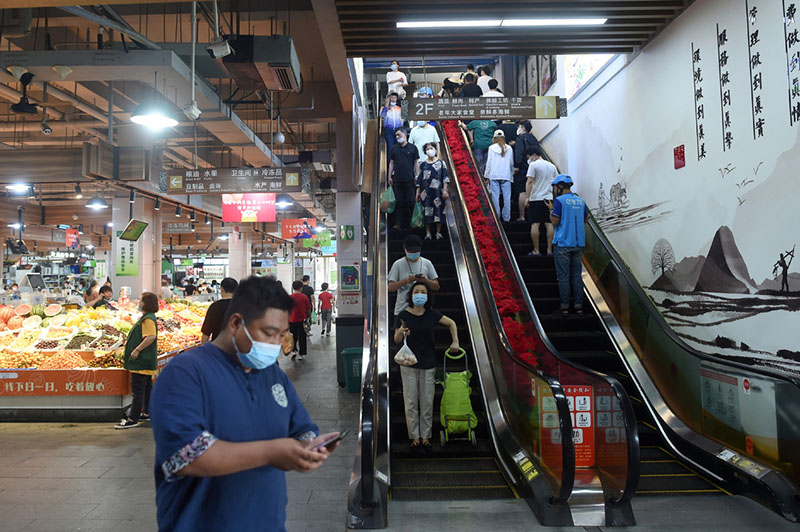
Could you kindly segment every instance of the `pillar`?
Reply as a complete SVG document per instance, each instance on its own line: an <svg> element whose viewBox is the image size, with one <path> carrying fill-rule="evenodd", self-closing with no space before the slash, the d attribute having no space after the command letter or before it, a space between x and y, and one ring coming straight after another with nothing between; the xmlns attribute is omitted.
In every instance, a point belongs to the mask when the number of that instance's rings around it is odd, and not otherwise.
<svg viewBox="0 0 800 532"><path fill-rule="evenodd" d="M363 249L361 191L353 184L354 178L353 155L357 147L353 146L352 117L350 113L341 113L336 120L337 156L337 186L336 205L337 235L341 235L340 228L344 225L353 227L354 240L337 239L338 287L336 298L337 309L336 328L337 368L337 379L340 386L345 386L343 359L341 354L343 349L363 346L364 319L363 299L365 276L365 266L362 262ZM359 291L343 290L342 267L357 268L360 279Z"/></svg>
<svg viewBox="0 0 800 532"><path fill-rule="evenodd" d="M129 203L129 195L114 198L112 204L112 250L111 259L108 264L108 274L111 279L115 297L119 297L121 286L130 288L129 298L138 299L141 293L147 291L157 293L160 283L161 251L160 247L161 237L160 214L154 210L153 200L137 197L134 204ZM136 243L119 239L117 235L123 231L131 218L131 210L133 218L148 223L148 226ZM159 274L155 274L157 267Z"/></svg>
<svg viewBox="0 0 800 532"><path fill-rule="evenodd" d="M252 233L240 230L244 229L239 225L239 234L238 239L234 237L235 228L229 235L228 245L229 251L229 276L239 281L243 280L251 274L252 248Z"/></svg>

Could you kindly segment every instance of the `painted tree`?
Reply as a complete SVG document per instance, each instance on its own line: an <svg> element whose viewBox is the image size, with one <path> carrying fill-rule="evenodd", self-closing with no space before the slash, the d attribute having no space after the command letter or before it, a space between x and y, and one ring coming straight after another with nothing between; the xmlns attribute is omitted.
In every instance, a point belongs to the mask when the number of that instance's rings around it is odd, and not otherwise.
<svg viewBox="0 0 800 532"><path fill-rule="evenodd" d="M662 276L667 270L671 270L676 265L674 252L670 243L666 239L660 238L655 244L651 256L651 268L653 273L655 274L660 270Z"/></svg>

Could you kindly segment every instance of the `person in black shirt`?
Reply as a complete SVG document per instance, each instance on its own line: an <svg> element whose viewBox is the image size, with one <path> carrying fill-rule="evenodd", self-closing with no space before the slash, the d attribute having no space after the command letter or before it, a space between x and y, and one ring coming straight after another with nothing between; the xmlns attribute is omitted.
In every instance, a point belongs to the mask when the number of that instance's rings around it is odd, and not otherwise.
<svg viewBox="0 0 800 532"><path fill-rule="evenodd" d="M416 191L414 182L419 170L419 161L420 157L417 147L413 144L408 142L407 132L403 129L399 129L395 132L397 143L392 148L390 155L389 172L389 179L388 184L393 187L396 200L394 229L410 229L411 213L414 204Z"/></svg>
<svg viewBox="0 0 800 532"><path fill-rule="evenodd" d="M214 340L219 335L223 325L225 316L235 291L239 282L232 278L224 278L220 285L220 289L221 299L211 304L208 309L203 323L201 329L202 336L201 341L204 344L210 340Z"/></svg>
<svg viewBox="0 0 800 532"><path fill-rule="evenodd" d="M458 333L455 322L438 311L432 309L427 285L418 281L412 287L409 293L409 307L398 315L396 319L394 339L397 344L404 340L417 359L417 363L412 366L400 366L407 426L412 452L421 448L428 452L432 451L431 439L432 431L433 405L435 389L435 370L437 363L437 355L435 349L435 328L438 323L449 328L452 340L449 350L453 352L459 349Z"/></svg>
<svg viewBox="0 0 800 532"><path fill-rule="evenodd" d="M519 214L517 221L521 222L525 222L526 203L528 199L526 195L527 172L529 163L526 153L527 149L532 146L539 147L539 143L535 136L531 133L532 129L532 123L528 120L519 121L516 133L516 137L514 145L514 162L515 174L512 189L512 196L518 196Z"/></svg>
<svg viewBox="0 0 800 532"><path fill-rule="evenodd" d="M481 97L483 93L482 89L477 85L477 78L472 74L467 74L464 78L464 84L460 91L459 96L464 97Z"/></svg>

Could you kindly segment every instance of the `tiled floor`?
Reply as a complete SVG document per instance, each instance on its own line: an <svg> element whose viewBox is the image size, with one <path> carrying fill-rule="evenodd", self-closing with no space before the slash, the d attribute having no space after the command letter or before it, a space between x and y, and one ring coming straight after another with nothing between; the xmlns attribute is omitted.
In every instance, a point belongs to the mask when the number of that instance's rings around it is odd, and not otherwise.
<svg viewBox="0 0 800 532"><path fill-rule="evenodd" d="M143 532L156 530L153 473L154 450L151 431L146 427L117 432L108 424L58 424L2 423L0 427L0 532L53 532L64 531ZM798 528L750 500L738 497L710 496L685 498L641 498L634 501L634 510L638 521L637 532L794 530ZM413 502L392 502L389 507L389 530L414 532L456 530L463 532L494 530L499 532L540 530L582 532L602 529L575 527L559 529L541 527L523 500L505 501ZM320 470L307 474L291 473L287 475L289 501L286 527L291 532L331 532L344 530L348 482L357 438L350 436ZM359 415L358 395L347 393L336 384L334 339L314 335L307 362L296 364L285 358L280 363L291 379L308 410L323 431L348 428L356 434Z"/></svg>

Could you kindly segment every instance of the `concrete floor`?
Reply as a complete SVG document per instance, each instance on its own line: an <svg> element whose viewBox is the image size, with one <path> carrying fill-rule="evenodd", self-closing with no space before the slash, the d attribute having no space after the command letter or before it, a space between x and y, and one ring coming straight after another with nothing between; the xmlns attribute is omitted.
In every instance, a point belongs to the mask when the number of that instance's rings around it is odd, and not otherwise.
<svg viewBox="0 0 800 532"><path fill-rule="evenodd" d="M69 531L142 532L156 530L153 471L154 448L150 429L146 426L118 432L109 424L1 423L0 428L0 532L52 532ZM793 525L748 499L722 496L704 496L687 498L640 498L633 503L638 522L637 531L700 531L799 530ZM493 530L501 531L560 530L540 526L523 500L505 501L431 502L391 502L389 509L389 531L458 530L462 532ZM289 473L287 479L289 501L286 527L291 532L344 531L348 482L357 438L350 436L320 470L309 474ZM316 326L307 362L295 364L286 359L280 361L312 416L323 431L348 428L357 433L359 414L358 396L338 388L335 376L334 337L319 338ZM570 527L569 531L602 530L598 528Z"/></svg>

